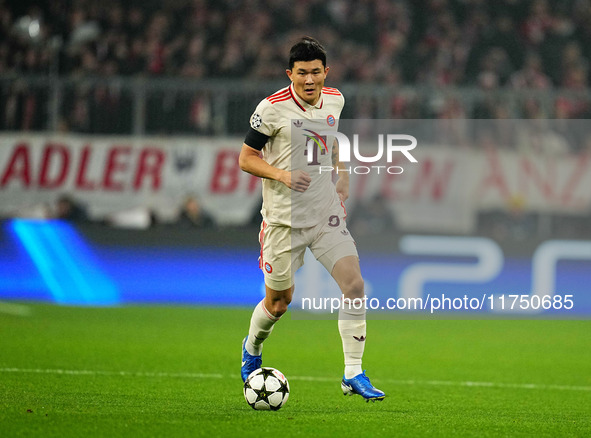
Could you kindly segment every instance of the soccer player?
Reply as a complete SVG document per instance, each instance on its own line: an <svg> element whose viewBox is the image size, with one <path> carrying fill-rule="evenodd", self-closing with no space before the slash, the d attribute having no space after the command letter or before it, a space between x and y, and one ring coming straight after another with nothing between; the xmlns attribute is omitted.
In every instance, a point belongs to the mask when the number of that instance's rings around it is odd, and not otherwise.
<svg viewBox="0 0 591 438"><path fill-rule="evenodd" d="M361 274L356 246L346 227L345 220L346 214L343 203L348 198L349 184L349 173L337 171L338 179L335 185L330 171L320 172L320 168L344 169L338 158L338 143L333 143L332 154L328 154L326 136L317 135L318 131L335 130L344 102L344 97L336 88L323 87L329 69L326 65L326 52L319 42L309 37L304 37L290 49L288 74L291 84L261 101L250 118L250 127L241 150L239 163L242 170L262 178L263 204L261 211L263 218L259 236L261 251L259 265L265 276L266 296L253 310L248 336L243 340L241 376L243 380L262 364L262 344L272 331L274 325L287 310L294 292L294 273L302 266L305 251L308 247L338 283L343 295L338 324L343 346L345 366L341 387L345 395L359 394L368 401L382 400L386 395L372 385L362 369L362 358L366 337L366 310L360 301L364 296L364 282Z"/></svg>

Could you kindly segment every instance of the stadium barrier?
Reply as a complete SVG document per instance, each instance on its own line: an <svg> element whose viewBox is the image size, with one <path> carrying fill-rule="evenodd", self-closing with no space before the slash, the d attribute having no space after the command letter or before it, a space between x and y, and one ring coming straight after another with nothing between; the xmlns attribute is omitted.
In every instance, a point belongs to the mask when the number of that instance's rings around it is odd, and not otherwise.
<svg viewBox="0 0 591 438"><path fill-rule="evenodd" d="M134 135L182 135L245 135L250 115L260 100L286 85L286 81L222 80L194 80L179 78L19 76L0 74L0 112L6 116L0 121L0 131L67 132L94 134ZM511 118L531 118L548 117L587 118L591 99L591 90L570 90L566 89L536 90L501 88L490 90L473 87L392 86L375 84L330 83L342 91L347 99L342 118L412 118L421 119L444 118L477 118L496 117L496 113Z"/></svg>

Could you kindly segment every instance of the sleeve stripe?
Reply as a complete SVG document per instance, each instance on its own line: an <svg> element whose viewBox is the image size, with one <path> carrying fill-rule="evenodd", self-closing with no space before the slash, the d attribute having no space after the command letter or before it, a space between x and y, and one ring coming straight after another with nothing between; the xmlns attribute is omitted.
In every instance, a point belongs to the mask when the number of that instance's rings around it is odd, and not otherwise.
<svg viewBox="0 0 591 438"><path fill-rule="evenodd" d="M287 96L289 96L289 91L286 90L285 92L278 94L273 95L267 98L267 100L271 101L273 100Z"/></svg>
<svg viewBox="0 0 591 438"><path fill-rule="evenodd" d="M323 87L322 91L324 94L335 95L342 95L342 94L338 89L331 87Z"/></svg>
<svg viewBox="0 0 591 438"><path fill-rule="evenodd" d="M274 98L279 97L279 96L289 92L288 88L283 88L285 89L280 90L273 94L267 97L268 100L270 100Z"/></svg>
<svg viewBox="0 0 591 438"><path fill-rule="evenodd" d="M283 100L286 98L290 98L290 96L288 93L287 95L283 95L272 98L268 98L266 99L272 103L276 103L275 102Z"/></svg>
<svg viewBox="0 0 591 438"><path fill-rule="evenodd" d="M281 98L277 98L273 100L270 100L271 104L275 104L275 103L291 99L291 97L292 96L288 95Z"/></svg>

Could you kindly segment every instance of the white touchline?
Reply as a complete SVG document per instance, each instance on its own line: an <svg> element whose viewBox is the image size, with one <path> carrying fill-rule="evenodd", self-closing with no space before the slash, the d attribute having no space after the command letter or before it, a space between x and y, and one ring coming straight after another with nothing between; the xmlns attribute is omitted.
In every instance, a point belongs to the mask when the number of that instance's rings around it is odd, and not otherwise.
<svg viewBox="0 0 591 438"><path fill-rule="evenodd" d="M212 373L170 372L142 372L120 371L79 370L24 368L0 368L0 373L46 374L70 375L75 376L112 376L135 377L169 377L178 378L201 379L212 378L216 379L227 378L234 378L238 379L238 375L233 375L227 376L222 374ZM591 386L547 384L490 382L466 381L417 380L401 380L372 378L374 382L389 383L399 385L420 385L495 388L546 390L591 391ZM335 382L335 378L308 376L290 376L289 380L309 381L318 382Z"/></svg>
<svg viewBox="0 0 591 438"><path fill-rule="evenodd" d="M32 312L31 308L28 306L13 303L9 303L0 301L0 313L8 314L18 316L22 316L24 317L31 316Z"/></svg>
<svg viewBox="0 0 591 438"><path fill-rule="evenodd" d="M81 376L112 376L135 377L171 377L194 378L223 378L224 376L220 374L192 373L186 372L139 372L117 371L85 370L44 369L9 368L0 368L0 373L50 374Z"/></svg>

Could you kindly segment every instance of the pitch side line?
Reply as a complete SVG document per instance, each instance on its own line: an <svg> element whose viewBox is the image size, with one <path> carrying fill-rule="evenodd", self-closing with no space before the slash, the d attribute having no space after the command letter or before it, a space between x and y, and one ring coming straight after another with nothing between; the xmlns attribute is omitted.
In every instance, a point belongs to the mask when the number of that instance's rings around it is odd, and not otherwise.
<svg viewBox="0 0 591 438"><path fill-rule="evenodd" d="M31 308L28 306L13 303L9 303L0 301L0 314L6 314L25 317L31 316L32 312Z"/></svg>
<svg viewBox="0 0 591 438"><path fill-rule="evenodd" d="M0 373L14 373L37 374L53 374L62 375L85 376L113 376L136 377L162 377L185 378L199 379L210 378L225 378L222 374L187 373L148 372L107 371L87 370L75 370L53 369L33 369L11 368L0 368Z"/></svg>
<svg viewBox="0 0 591 438"><path fill-rule="evenodd" d="M221 374L212 373L168 372L140 372L118 371L78 370L50 369L1 368L0 373L48 374L80 376L112 376L135 377L160 377L177 378L204 379L208 378L219 379L228 377L238 379L237 375L226 376ZM491 382L465 381L418 380L372 379L376 382L387 383L399 385L419 385L442 386L497 388L522 389L546 390L591 391L591 386L564 385L550 384L526 384ZM307 376L290 376L288 379L298 381L329 382L335 382L335 378Z"/></svg>

